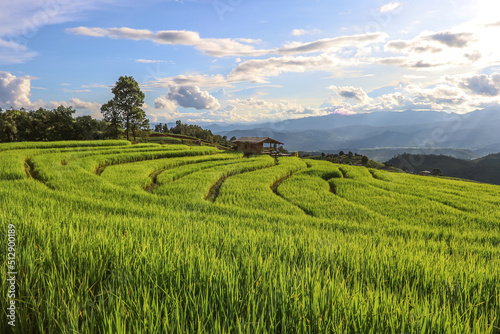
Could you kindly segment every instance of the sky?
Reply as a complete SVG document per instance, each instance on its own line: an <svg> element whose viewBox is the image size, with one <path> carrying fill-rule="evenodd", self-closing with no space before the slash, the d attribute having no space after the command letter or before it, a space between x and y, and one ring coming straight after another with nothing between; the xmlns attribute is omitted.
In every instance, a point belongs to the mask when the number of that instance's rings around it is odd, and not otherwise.
<svg viewBox="0 0 500 334"><path fill-rule="evenodd" d="M0 107L33 109L72 106L78 114L101 118L100 107L113 97L111 89L121 75L133 76L146 96L143 108L152 122L173 122L178 119L191 123L254 123L332 114L350 114L385 111L426 110L465 113L490 106L500 106L500 3L496 0L406 0L396 1L372 0L140 0L0 0Z"/></svg>

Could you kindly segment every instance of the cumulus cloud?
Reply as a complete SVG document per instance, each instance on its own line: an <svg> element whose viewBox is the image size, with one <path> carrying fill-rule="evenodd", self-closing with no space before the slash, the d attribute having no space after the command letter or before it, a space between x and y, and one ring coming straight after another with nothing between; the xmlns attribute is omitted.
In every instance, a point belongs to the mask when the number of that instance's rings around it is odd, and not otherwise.
<svg viewBox="0 0 500 334"><path fill-rule="evenodd" d="M481 35L481 31L469 27L470 31L458 31L424 32L412 39L406 40L391 40L384 45L384 51L403 55L404 56L379 58L379 63L396 65L402 67L420 69L439 67L462 66L467 65L471 66L477 63L480 66L479 62L487 51L484 46L485 40Z"/></svg>
<svg viewBox="0 0 500 334"><path fill-rule="evenodd" d="M430 106L431 109L440 110L445 110L453 106L459 106L467 102L467 95L460 88L442 83L434 87L424 88L418 85L409 85L406 89L407 92L411 93L411 100L417 105L421 105Z"/></svg>
<svg viewBox="0 0 500 334"><path fill-rule="evenodd" d="M199 110L204 109L217 109L221 107L217 99L211 95L208 91L202 91L199 87L195 86L171 86L167 96L168 100L174 101L178 105L187 108L194 108Z"/></svg>
<svg viewBox="0 0 500 334"><path fill-rule="evenodd" d="M453 79L447 78L452 82L456 83L460 87L465 89L477 95L494 96L500 96L500 73L495 73L489 76L484 74L480 75L476 75L468 77L464 77L457 79Z"/></svg>
<svg viewBox="0 0 500 334"><path fill-rule="evenodd" d="M428 37L431 39L442 43L449 47L458 48L465 47L469 43L473 36L471 33L458 33L444 32L434 34Z"/></svg>
<svg viewBox="0 0 500 334"><path fill-rule="evenodd" d="M26 108L31 106L30 96L31 86L31 77L28 76L18 77L7 72L0 72L0 106L7 108L11 107L18 108L24 107Z"/></svg>
<svg viewBox="0 0 500 334"><path fill-rule="evenodd" d="M45 108L54 109L61 105L67 107L71 106L76 109L82 109L91 111L92 115L96 117L100 117L99 111L101 104L94 102L86 102L76 98L72 98L67 101L53 101L45 102L41 100L35 101L31 101L31 83L32 77L26 76L18 77L10 73L0 71L0 107L7 108L11 107L16 108L36 109L41 107Z"/></svg>
<svg viewBox="0 0 500 334"><path fill-rule="evenodd" d="M177 119L189 120L201 122L256 122L271 121L332 114L350 115L360 113L383 111L426 110L436 110L460 113L464 113L479 109L486 105L500 104L500 73L488 76L483 75L443 77L438 84L430 85L406 83L401 83L396 87L394 92L371 98L366 93L361 87L347 86L333 86L326 87L337 94L341 99L331 97L320 107L307 106L293 101L283 100L269 100L253 97L244 99L236 98L225 101L223 108L195 113L180 113L176 111L170 111L156 116L171 121ZM170 101L168 96L161 98Z"/></svg>
<svg viewBox="0 0 500 334"><path fill-rule="evenodd" d="M154 100L155 105L154 108L156 109L160 109L164 110L168 112L172 112L176 110L177 108L176 104L171 100L166 97L168 96L160 96Z"/></svg>
<svg viewBox="0 0 500 334"><path fill-rule="evenodd" d="M357 102L364 103L369 101L370 99L363 89L351 86L338 86L332 85L326 88L332 90L338 95L343 98L356 100Z"/></svg>
<svg viewBox="0 0 500 334"><path fill-rule="evenodd" d="M358 87L343 87L331 86L327 88L334 90L340 96L352 101L347 107L343 106L344 109L360 112L393 111L399 111L411 109L416 110L436 110L460 113L467 113L481 108L486 105L500 105L500 72L490 75L454 76L443 76L438 84L429 85L406 83L400 83L396 92L379 96L375 98L368 97L362 89Z"/></svg>

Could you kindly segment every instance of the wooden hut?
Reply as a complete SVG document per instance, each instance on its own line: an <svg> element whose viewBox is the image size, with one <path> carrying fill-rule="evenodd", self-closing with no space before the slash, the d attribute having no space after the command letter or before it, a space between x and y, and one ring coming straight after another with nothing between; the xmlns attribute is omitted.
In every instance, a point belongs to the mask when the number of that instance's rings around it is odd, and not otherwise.
<svg viewBox="0 0 500 334"><path fill-rule="evenodd" d="M242 152L246 154L272 154L278 152L277 145L283 145L283 143L268 137L241 137L241 138L231 141L237 145L236 150ZM266 146L265 144L270 144Z"/></svg>

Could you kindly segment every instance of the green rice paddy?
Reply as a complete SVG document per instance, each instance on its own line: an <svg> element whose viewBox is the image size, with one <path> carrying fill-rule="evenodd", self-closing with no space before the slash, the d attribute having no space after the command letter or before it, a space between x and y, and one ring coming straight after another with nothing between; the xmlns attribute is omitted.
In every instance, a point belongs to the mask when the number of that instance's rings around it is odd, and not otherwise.
<svg viewBox="0 0 500 334"><path fill-rule="evenodd" d="M7 246L0 249L2 284L0 332L26 333L464 333L500 333L500 186L431 177L423 177L290 157L275 160L268 156L244 158L241 154L203 146L144 144L131 145L126 141L97 141L0 144L0 236L7 245L9 224L15 226L15 327L9 326L9 271Z"/></svg>

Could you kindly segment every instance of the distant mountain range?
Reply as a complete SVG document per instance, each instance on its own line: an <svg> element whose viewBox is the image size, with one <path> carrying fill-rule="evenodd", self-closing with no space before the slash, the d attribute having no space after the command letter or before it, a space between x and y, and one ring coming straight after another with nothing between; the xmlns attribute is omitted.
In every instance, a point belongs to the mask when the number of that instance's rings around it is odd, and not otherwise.
<svg viewBox="0 0 500 334"><path fill-rule="evenodd" d="M418 155L404 154L391 159L384 163L412 172L419 172L425 170L431 171L436 168L441 169L443 173L449 176L457 177L472 180L500 185L500 153L496 153L474 160L462 160L446 156L432 155Z"/></svg>
<svg viewBox="0 0 500 334"><path fill-rule="evenodd" d="M248 124L232 124L228 125L206 124L202 126L216 133L230 137L255 136L264 136L271 137L285 143L285 148L291 151L311 151L334 152L340 150L357 150L366 149L373 154L370 158L374 158L378 151L390 149L392 155L405 152L408 148L423 149L425 154L435 153L440 154L442 149L449 150L469 159L488 154L500 152L500 107L492 107L462 115L433 111L378 112L350 115L330 114L330 115L289 120L274 123Z"/></svg>

